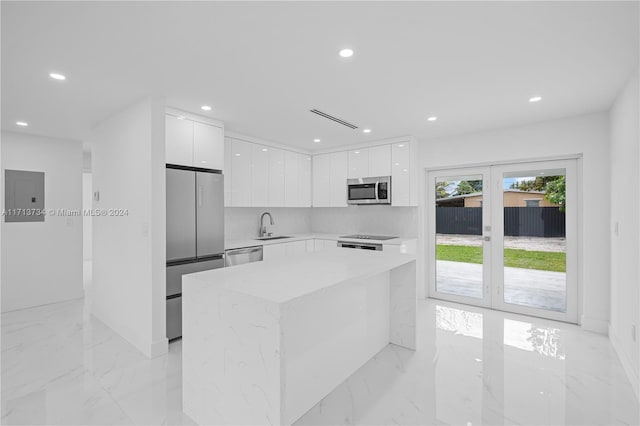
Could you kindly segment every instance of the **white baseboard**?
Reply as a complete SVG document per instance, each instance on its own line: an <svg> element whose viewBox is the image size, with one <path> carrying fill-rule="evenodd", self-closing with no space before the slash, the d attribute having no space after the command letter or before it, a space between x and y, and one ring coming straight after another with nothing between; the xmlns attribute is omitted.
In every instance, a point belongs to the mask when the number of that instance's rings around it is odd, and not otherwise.
<svg viewBox="0 0 640 426"><path fill-rule="evenodd" d="M607 335L609 328L609 323L608 321L590 317L583 315L581 319L581 325L584 330L601 334Z"/></svg>
<svg viewBox="0 0 640 426"><path fill-rule="evenodd" d="M632 362L624 351L622 350L620 341L617 335L610 325L608 331L610 341L618 357L629 380L635 393L638 400L640 401L640 378L636 374L632 366Z"/></svg>

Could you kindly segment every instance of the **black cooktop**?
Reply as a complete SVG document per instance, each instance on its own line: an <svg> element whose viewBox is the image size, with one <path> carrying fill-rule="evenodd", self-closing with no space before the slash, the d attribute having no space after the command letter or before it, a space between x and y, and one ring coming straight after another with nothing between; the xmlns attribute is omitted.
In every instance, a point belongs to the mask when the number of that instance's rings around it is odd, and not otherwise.
<svg viewBox="0 0 640 426"><path fill-rule="evenodd" d="M393 236L389 236L371 235L367 235L355 234L357 235L352 235L340 236L339 238L361 239L368 240L388 240L397 238L399 237Z"/></svg>

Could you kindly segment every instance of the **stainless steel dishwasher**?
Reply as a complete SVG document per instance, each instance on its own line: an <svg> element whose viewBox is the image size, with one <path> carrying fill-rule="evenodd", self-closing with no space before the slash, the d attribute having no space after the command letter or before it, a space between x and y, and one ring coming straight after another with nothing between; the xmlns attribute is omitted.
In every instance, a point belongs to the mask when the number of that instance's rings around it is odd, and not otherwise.
<svg viewBox="0 0 640 426"><path fill-rule="evenodd" d="M225 250L225 267L233 266L248 263L259 261L263 261L263 246L254 246L250 247L246 247L237 249Z"/></svg>

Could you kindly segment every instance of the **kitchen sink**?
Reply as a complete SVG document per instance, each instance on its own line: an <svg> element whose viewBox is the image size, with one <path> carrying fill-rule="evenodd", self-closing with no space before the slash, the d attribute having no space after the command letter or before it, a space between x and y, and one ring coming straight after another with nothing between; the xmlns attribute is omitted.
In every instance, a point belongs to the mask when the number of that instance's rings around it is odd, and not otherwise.
<svg viewBox="0 0 640 426"><path fill-rule="evenodd" d="M271 240L282 239L293 238L290 236L267 236L265 237L259 237L255 239L263 241L266 240Z"/></svg>

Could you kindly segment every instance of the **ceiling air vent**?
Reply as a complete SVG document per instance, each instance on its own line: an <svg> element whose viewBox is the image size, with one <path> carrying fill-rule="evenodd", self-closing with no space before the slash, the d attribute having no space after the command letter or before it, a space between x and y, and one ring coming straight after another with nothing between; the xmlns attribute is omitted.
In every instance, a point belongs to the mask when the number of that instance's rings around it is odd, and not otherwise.
<svg viewBox="0 0 640 426"><path fill-rule="evenodd" d="M311 112L318 115L328 119L352 129L356 129L359 127L355 125L338 118L323 112L316 109L313 109L309 111Z"/></svg>

